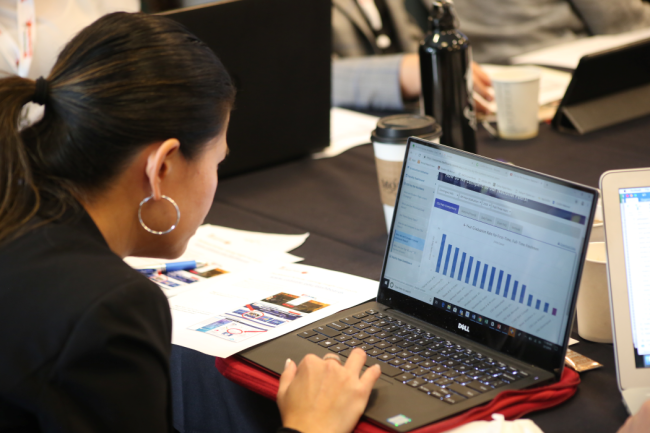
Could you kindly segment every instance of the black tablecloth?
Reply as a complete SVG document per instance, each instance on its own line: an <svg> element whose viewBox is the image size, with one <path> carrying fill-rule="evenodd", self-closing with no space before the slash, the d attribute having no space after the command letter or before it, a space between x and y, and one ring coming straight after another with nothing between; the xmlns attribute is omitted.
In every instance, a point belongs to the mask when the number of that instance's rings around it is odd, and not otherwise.
<svg viewBox="0 0 650 433"><path fill-rule="evenodd" d="M366 145L351 150L335 158L320 160L305 159L224 180L220 183L215 202L205 222L248 230L290 234L311 232L305 244L291 253L305 258L305 264L349 273L377 280L380 273L387 236L378 188L372 146ZM528 141L514 142L491 139L484 130L478 133L478 154L510 162L517 165L596 187L601 173L611 169L650 166L650 119L644 118L585 136L575 136L559 134L546 125L541 125L539 137ZM213 367L214 358L175 345L172 358L172 373L176 426L181 432L236 431L271 431L281 422L273 405L223 379ZM545 432L614 432L627 417L616 383L612 345L581 341L573 349L602 363L605 367L581 374L582 383L575 397L560 407L529 415Z"/></svg>

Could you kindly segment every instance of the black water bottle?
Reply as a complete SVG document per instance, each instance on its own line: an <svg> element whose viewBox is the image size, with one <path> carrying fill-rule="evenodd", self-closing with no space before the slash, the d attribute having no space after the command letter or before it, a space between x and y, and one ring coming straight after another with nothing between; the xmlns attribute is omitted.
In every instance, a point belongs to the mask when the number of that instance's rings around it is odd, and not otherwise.
<svg viewBox="0 0 650 433"><path fill-rule="evenodd" d="M448 0L434 0L429 19L430 30L421 44L419 50L424 110L425 114L434 117L442 127L441 143L450 146L476 153L476 120L472 88L471 50L468 38L458 30L458 25L452 2Z"/></svg>

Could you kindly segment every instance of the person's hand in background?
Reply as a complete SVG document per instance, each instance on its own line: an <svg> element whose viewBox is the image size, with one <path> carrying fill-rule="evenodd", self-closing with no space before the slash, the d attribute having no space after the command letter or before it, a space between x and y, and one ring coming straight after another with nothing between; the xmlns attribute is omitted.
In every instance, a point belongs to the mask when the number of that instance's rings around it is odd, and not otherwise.
<svg viewBox="0 0 650 433"><path fill-rule="evenodd" d="M629 417L623 426L619 429L617 433L646 433L650 432L650 400L647 400L641 407L639 411L633 416Z"/></svg>
<svg viewBox="0 0 650 433"><path fill-rule="evenodd" d="M277 399L284 427L290 428L305 433L344 433L351 432L365 409L374 384L381 374L379 366L370 367L361 375L366 358L365 352L357 348L352 351L344 366L336 354L328 354L324 360L312 354L305 356L298 366L291 360L287 360L284 371L281 376Z"/></svg>
<svg viewBox="0 0 650 433"><path fill-rule="evenodd" d="M400 86L402 93L403 99L413 99L419 97L421 93L421 82L419 56L416 52L411 54L405 54L400 65ZM492 85L490 78L476 62L472 62L473 86L473 90L489 102L495 100L490 89ZM488 113L491 111L480 101L475 99L476 110L480 113Z"/></svg>

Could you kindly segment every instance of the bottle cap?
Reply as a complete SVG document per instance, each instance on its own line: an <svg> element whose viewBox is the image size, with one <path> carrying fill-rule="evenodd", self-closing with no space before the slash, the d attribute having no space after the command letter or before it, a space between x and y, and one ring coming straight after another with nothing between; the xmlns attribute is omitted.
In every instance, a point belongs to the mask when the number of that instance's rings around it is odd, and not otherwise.
<svg viewBox="0 0 650 433"><path fill-rule="evenodd" d="M432 140L438 138L442 135L442 129L433 117L411 114L399 114L380 118L376 128L372 133L371 141L380 143L393 144L406 144L408 137L415 136L428 140Z"/></svg>
<svg viewBox="0 0 650 433"><path fill-rule="evenodd" d="M431 28L434 29L443 31L457 29L459 26L455 14L454 8L452 3L445 0L437 0L433 2L431 9L430 18Z"/></svg>

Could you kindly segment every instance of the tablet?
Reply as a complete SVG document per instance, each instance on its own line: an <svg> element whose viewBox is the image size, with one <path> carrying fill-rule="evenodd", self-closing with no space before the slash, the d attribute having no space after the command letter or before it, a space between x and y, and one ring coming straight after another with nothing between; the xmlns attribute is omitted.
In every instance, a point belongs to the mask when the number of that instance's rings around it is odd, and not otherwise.
<svg viewBox="0 0 650 433"><path fill-rule="evenodd" d="M609 285L617 376L618 384L623 396L623 400L630 414L634 414L646 399L650 399L650 168L612 171L604 173L600 180L604 213Z"/></svg>

